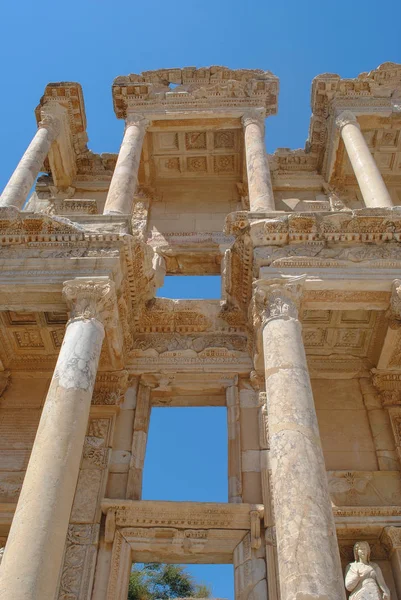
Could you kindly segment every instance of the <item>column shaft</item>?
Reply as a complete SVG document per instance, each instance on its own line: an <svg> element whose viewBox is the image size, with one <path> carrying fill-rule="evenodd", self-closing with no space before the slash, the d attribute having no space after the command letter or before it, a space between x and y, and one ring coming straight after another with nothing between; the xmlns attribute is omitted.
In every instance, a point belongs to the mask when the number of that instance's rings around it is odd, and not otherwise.
<svg viewBox="0 0 401 600"><path fill-rule="evenodd" d="M340 129L341 135L362 194L366 207L370 208L387 207L392 207L393 205L391 198L379 170L362 133L356 118L351 111L344 111L337 119L337 124Z"/></svg>
<svg viewBox="0 0 401 600"><path fill-rule="evenodd" d="M43 410L20 496L8 539L0 572L0 600L54 600L64 549L70 514L76 487L89 413L91 400L104 333L103 325L81 300L82 316L71 320L68 325ZM111 288L103 283L101 287L107 292Z"/></svg>
<svg viewBox="0 0 401 600"><path fill-rule="evenodd" d="M21 210L33 185L54 140L57 136L59 131L59 123L57 119L47 115L42 121L38 130L6 186L0 198L0 207L13 206Z"/></svg>
<svg viewBox="0 0 401 600"><path fill-rule="evenodd" d="M264 137L264 122L263 115L255 111L255 113L245 114L242 120L244 131L248 183L250 208L250 212L270 212L275 210L275 206L270 171L267 158Z"/></svg>
<svg viewBox="0 0 401 600"><path fill-rule="evenodd" d="M298 597L313 600L336 600L345 599L343 580L335 527L328 487L325 465L320 440L316 414L298 316L294 298L300 293L301 283L281 284L260 281L266 311L263 314L263 339L268 417L269 421L270 456L276 528L280 584L282 600L293 600Z"/></svg>
<svg viewBox="0 0 401 600"><path fill-rule="evenodd" d="M104 214L130 214L137 185L139 167L143 141L147 126L149 122L140 115L130 116L130 118L127 122L123 140L119 153L116 165L111 182L104 209Z"/></svg>

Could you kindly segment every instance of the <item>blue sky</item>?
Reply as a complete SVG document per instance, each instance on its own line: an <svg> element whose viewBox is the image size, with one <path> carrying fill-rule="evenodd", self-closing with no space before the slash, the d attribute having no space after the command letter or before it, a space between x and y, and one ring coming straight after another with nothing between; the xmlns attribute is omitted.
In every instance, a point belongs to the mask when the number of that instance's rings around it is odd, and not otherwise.
<svg viewBox="0 0 401 600"><path fill-rule="evenodd" d="M312 0L289 0L285 2L262 0L178 0L171 2L152 0L141 2L93 0L70 0L66 2L21 0L17 2L3 2L0 14L1 95L0 190L4 186L35 131L34 109L47 83L51 81L79 81L83 86L88 122L89 146L95 152L118 152L124 125L114 117L111 99L111 82L118 75L165 67L223 65L233 68L261 68L270 70L280 78L279 115L266 121L266 142L269 153L280 147L303 147L307 136L310 113L309 104L311 81L318 73L333 72L345 77L354 77L387 61L401 62L401 4L399 0L389 0L386 4L373 0L339 0L334 3ZM222 411L211 408L193 421L193 409L188 409L189 424L184 414L168 409L157 411L152 416L150 453L146 467L144 493L147 498L165 493L165 497L192 497L204 500L222 498L226 492L226 467L225 438L221 441ZM232 569L223 567L218 574L206 567L197 567L196 576L214 583L214 596L233 598ZM169 279L169 296L186 297L186 291ZM212 284L204 280L202 297L216 297ZM187 435L180 450L177 445L183 432ZM191 455L195 461L195 467L189 465ZM163 479L152 483L162 473ZM208 443L201 443L203 435Z"/></svg>

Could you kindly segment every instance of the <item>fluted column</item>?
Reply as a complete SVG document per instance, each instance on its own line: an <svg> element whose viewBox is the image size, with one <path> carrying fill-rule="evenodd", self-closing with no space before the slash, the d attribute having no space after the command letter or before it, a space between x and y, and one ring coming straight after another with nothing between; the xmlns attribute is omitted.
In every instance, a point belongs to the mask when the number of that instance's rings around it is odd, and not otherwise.
<svg viewBox="0 0 401 600"><path fill-rule="evenodd" d="M255 327L262 327L270 446L270 459L276 528L281 600L294 600L301 597L310 600L345 600L345 595L339 553L322 449L298 313L298 308L304 280L302 276L282 279L260 280L255 284L254 307Z"/></svg>
<svg viewBox="0 0 401 600"><path fill-rule="evenodd" d="M246 159L250 208L250 212L270 212L275 210L275 206L270 171L267 158L264 137L264 112L255 109L244 114L242 118L242 123L244 130Z"/></svg>
<svg viewBox="0 0 401 600"><path fill-rule="evenodd" d="M70 317L51 383L44 406L22 489L13 520L0 571L0 600L54 600L64 549L70 514L79 472L80 463L88 420L92 394L104 335L104 312L112 301L112 282L107 278L100 277L91 279L81 278L65 282L63 292L66 302L71 308Z"/></svg>
<svg viewBox="0 0 401 600"><path fill-rule="evenodd" d="M133 114L127 116L124 136L111 182L104 209L104 214L131 214L133 200L137 185L140 160L143 141L146 130L150 123L143 115Z"/></svg>
<svg viewBox="0 0 401 600"><path fill-rule="evenodd" d="M61 125L59 119L50 113L42 113L42 119L39 124L38 129L33 139L19 163L6 186L0 198L0 207L13 206L21 210L34 183L42 167L44 161L50 149L52 142L56 139L60 132Z"/></svg>
<svg viewBox="0 0 401 600"><path fill-rule="evenodd" d="M354 114L350 111L344 111L336 118L336 123L339 129L363 197L366 207L370 208L385 207L392 207L393 205L391 198L379 170L362 133L358 122Z"/></svg>

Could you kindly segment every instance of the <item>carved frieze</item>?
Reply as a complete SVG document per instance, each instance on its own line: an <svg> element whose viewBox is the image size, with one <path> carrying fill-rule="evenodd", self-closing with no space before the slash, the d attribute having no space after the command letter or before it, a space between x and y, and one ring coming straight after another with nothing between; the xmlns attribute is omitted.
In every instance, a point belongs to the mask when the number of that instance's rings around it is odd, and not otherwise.
<svg viewBox="0 0 401 600"><path fill-rule="evenodd" d="M278 79L271 73L258 70L231 70L225 67L216 66L207 68L164 69L118 77L114 80L112 89L114 108L118 118L125 118L127 110L162 110L167 108L184 109L195 108L199 110L214 107L247 108L254 106L264 108L267 114L275 114L277 107ZM170 82L177 85L174 89L170 89Z"/></svg>

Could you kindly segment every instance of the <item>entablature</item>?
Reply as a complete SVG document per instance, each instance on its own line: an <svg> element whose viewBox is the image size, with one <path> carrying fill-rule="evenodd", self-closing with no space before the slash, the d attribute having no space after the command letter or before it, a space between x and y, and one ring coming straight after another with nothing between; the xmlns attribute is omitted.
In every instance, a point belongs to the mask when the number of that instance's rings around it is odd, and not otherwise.
<svg viewBox="0 0 401 600"><path fill-rule="evenodd" d="M182 69L163 69L118 77L114 80L112 89L114 109L118 118L125 118L128 112L148 112L162 110L166 112L183 112L202 109L214 109L219 108L223 110L242 109L252 107L262 107L266 110L266 114L275 114L277 109L278 79L271 72L259 70L232 70L225 67L216 66L208 68L187 67Z"/></svg>

